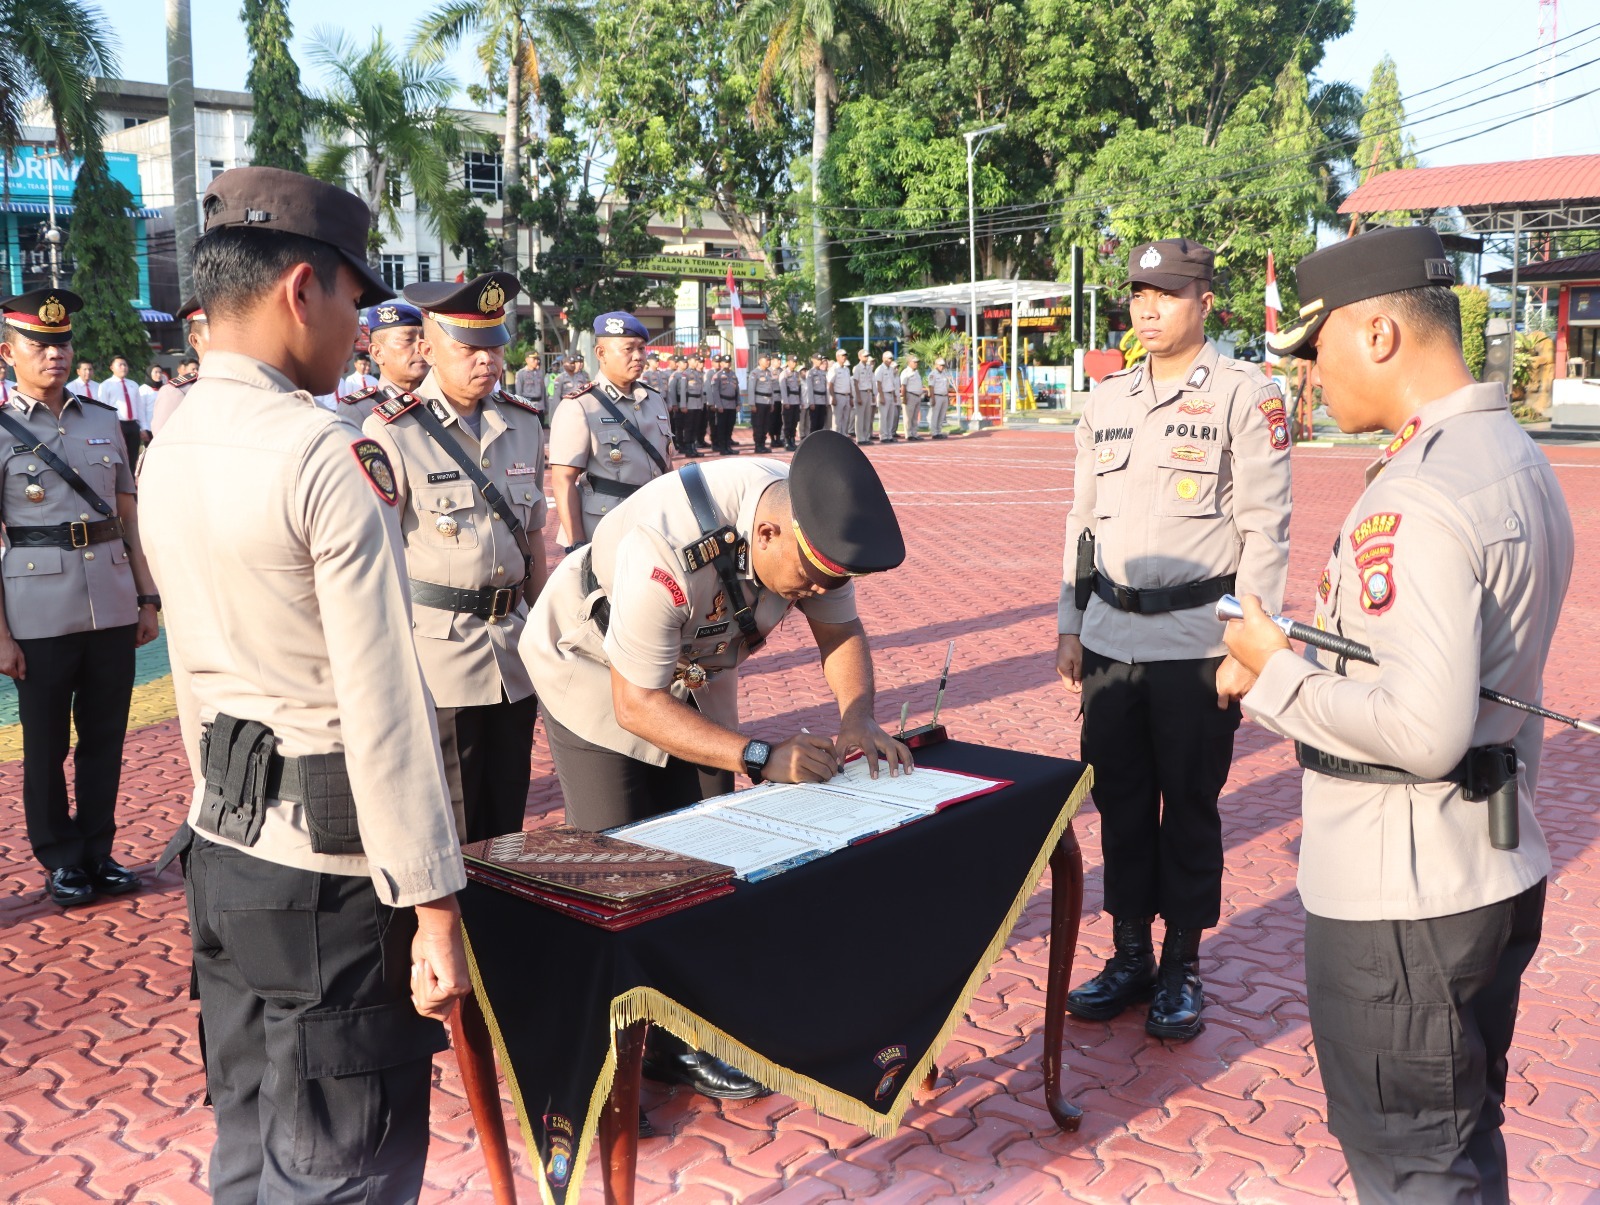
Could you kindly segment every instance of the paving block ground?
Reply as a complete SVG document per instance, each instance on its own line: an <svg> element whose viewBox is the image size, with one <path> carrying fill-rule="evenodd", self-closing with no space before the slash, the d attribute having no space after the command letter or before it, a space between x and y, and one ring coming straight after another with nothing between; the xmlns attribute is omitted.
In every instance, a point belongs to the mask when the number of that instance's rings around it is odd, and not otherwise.
<svg viewBox="0 0 1600 1205"><path fill-rule="evenodd" d="M1068 1021L1067 1080L1086 1116L1078 1134L1056 1133L1040 1096L1049 883L1048 877L941 1060L939 1081L894 1136L877 1140L782 1097L727 1104L646 1086L645 1102L660 1137L640 1144L640 1202L990 1202L1312 1202L1353 1200L1341 1153L1331 1138L1309 1032L1301 962L1303 917L1293 885L1298 841L1298 775L1288 744L1246 723L1222 806L1227 855L1223 921L1201 948L1209 1001L1205 1034L1183 1047L1147 1038L1137 1011L1100 1025ZM19 761L0 767L0 1043L0 1198L18 1202L202 1202L211 1137L188 987L188 941L181 885L172 871L139 894L65 913L46 902L21 822ZM871 450L901 514L911 555L903 570L861 583L862 611L875 642L880 720L892 724L907 701L915 720L929 711L947 641L958 643L943 716L956 738L1076 756L1079 721L1052 668L1063 520L1071 498L1071 440L1060 432L1007 432ZM1541 948L1528 972L1511 1066L1506 1135L1517 1203L1600 1201L1600 873L1595 812L1600 800L1600 740L1550 727L1541 811L1555 861ZM1549 448L1579 529L1579 562L1545 684L1550 705L1588 718L1600 713L1600 449ZM153 862L184 809L187 778L160 648L145 653L124 772L119 853L133 865ZM1358 489L1369 452L1343 448L1296 450L1292 564L1286 611L1307 617L1326 551ZM747 730L771 738L829 726L826 689L801 623L791 619L747 667L741 681ZM488 1183L453 1056L437 1059L426 1202L488 1202ZM1091 806L1075 822L1087 864L1086 912L1074 978L1084 979L1110 951L1109 921L1100 914L1099 825ZM529 824L554 822L560 803L542 733L536 746ZM9 689L0 687L0 759L20 756ZM512 1136L522 1201L538 1200L519 1137ZM584 1205L600 1201L597 1175L590 1178ZM958 882L960 864L937 869Z"/></svg>

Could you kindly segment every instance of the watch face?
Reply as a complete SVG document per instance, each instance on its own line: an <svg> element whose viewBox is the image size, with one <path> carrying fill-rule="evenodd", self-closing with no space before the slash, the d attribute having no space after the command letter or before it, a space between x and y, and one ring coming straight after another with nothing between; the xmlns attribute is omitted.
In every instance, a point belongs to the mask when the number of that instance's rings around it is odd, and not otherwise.
<svg viewBox="0 0 1600 1205"><path fill-rule="evenodd" d="M765 766L770 756L771 749L767 743L757 740L751 740L746 752L746 760L759 766Z"/></svg>

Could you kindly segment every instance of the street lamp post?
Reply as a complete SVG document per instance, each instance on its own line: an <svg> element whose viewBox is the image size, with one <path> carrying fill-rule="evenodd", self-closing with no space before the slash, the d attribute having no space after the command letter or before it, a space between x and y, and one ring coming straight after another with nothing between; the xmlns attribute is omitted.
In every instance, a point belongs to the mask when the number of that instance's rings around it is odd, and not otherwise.
<svg viewBox="0 0 1600 1205"><path fill-rule="evenodd" d="M56 151L46 151L40 157L45 159L45 176L47 189L48 225L44 238L48 246L51 283L51 288L59 288L59 250L62 239L61 233L57 225L53 181L53 160L58 156Z"/></svg>
<svg viewBox="0 0 1600 1205"><path fill-rule="evenodd" d="M968 430L978 429L978 385L979 361L977 325L978 315L976 280L975 206L974 195L974 161L976 146L984 135L1004 130L1004 123L998 123L965 133L968 193L970 309L969 326L971 379L972 385Z"/></svg>

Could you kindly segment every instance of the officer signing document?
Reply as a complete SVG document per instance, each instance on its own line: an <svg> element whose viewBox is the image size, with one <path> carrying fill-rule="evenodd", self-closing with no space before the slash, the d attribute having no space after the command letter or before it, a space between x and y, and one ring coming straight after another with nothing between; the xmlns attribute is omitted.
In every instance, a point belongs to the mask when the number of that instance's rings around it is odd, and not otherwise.
<svg viewBox="0 0 1600 1205"><path fill-rule="evenodd" d="M1311 360L1311 379L1341 430L1394 432L1337 534L1317 587L1316 626L1371 646L1376 666L1314 652L1296 657L1253 597L1226 633L1246 716L1297 743L1304 824L1298 884L1306 909L1305 962L1310 1018L1334 1136L1341 1141L1361 1202L1508 1201L1502 1110L1521 977L1539 942L1550 857L1535 814L1544 720L1479 698L1480 686L1535 701L1575 557L1573 527L1553 469L1511 416L1500 384L1475 382L1462 357L1460 315L1448 258L1435 231L1419 227L1376 230L1310 255L1296 269L1301 312L1273 349ZM1487 798L1514 781L1521 839L1517 849L1495 849L1487 826Z"/></svg>

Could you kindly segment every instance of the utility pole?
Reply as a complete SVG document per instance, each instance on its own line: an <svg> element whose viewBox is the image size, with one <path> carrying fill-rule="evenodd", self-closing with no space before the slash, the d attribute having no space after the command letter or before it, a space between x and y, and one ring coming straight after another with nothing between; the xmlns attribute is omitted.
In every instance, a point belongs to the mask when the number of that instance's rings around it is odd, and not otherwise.
<svg viewBox="0 0 1600 1205"><path fill-rule="evenodd" d="M969 270L970 296L969 325L971 384L971 408L968 418L968 430L978 429L978 394L979 374L978 311L976 281L975 201L974 184L974 161L976 146L983 136L1005 129L1004 123L997 123L973 131L965 132L969 222Z"/></svg>
<svg viewBox="0 0 1600 1205"><path fill-rule="evenodd" d="M190 13L190 0L166 0L167 56L169 123L174 199L174 239L180 302L193 295L192 266L192 248L200 232L196 170L193 63Z"/></svg>

